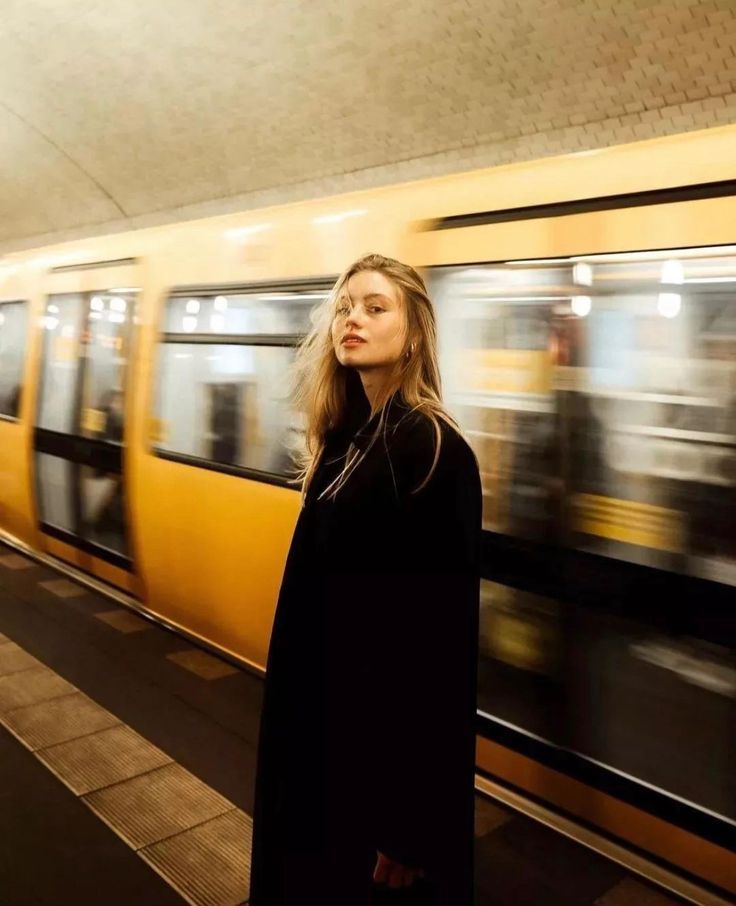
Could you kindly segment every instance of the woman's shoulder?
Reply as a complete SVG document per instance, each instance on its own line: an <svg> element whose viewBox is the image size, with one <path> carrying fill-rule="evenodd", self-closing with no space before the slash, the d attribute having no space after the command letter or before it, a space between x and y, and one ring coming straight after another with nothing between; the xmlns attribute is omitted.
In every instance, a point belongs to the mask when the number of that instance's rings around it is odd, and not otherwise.
<svg viewBox="0 0 736 906"><path fill-rule="evenodd" d="M439 450L435 470L436 475L446 475L458 470L464 473L468 470L478 473L478 463L474 452L460 429L439 416L433 417L421 410L413 410L406 415L397 427L394 446L398 453L401 463L413 473L427 475L434 462L439 444Z"/></svg>

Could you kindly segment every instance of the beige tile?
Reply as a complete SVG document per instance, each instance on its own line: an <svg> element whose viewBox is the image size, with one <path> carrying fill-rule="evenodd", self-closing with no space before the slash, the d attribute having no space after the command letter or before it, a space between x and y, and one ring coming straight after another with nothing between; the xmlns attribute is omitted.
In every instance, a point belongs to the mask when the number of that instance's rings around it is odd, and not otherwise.
<svg viewBox="0 0 736 906"><path fill-rule="evenodd" d="M34 562L23 556L18 554L11 554L0 557L0 566L4 567L11 570L23 570L31 568L35 565Z"/></svg>
<svg viewBox="0 0 736 906"><path fill-rule="evenodd" d="M233 809L233 804L177 764L171 764L148 773L92 793L82 798L87 805L120 836L136 850L184 831Z"/></svg>
<svg viewBox="0 0 736 906"><path fill-rule="evenodd" d="M95 618L105 623L111 627L122 633L133 633L142 631L153 628L151 622L140 617L126 610L112 610L94 614Z"/></svg>
<svg viewBox="0 0 736 906"><path fill-rule="evenodd" d="M248 898L250 882L250 862L252 831L252 819L237 808L214 819L182 833L140 850L139 855L156 869L180 894L192 903L222 906L236 906Z"/></svg>
<svg viewBox="0 0 736 906"><path fill-rule="evenodd" d="M128 727L122 724L102 731L41 750L37 754L39 758L57 776L79 796L83 795L148 772L172 762L171 758Z"/></svg>
<svg viewBox="0 0 736 906"><path fill-rule="evenodd" d="M57 579L38 583L40 586L56 596L62 598L69 598L81 596L87 593L85 589L79 585L67 579Z"/></svg>
<svg viewBox="0 0 736 906"><path fill-rule="evenodd" d="M595 901L595 906L676 906L681 902L652 887L643 884L633 878L625 878Z"/></svg>
<svg viewBox="0 0 736 906"><path fill-rule="evenodd" d="M33 657L13 642L7 642L0 645L0 676L43 666L37 659Z"/></svg>
<svg viewBox="0 0 736 906"><path fill-rule="evenodd" d="M0 713L42 702L75 692L75 687L53 671L43 666L25 670L0 677Z"/></svg>
<svg viewBox="0 0 736 906"><path fill-rule="evenodd" d="M512 817L511 813L499 807L484 796L475 795L475 825L474 832L476 837L481 837L497 829L509 821Z"/></svg>
<svg viewBox="0 0 736 906"><path fill-rule="evenodd" d="M33 751L86 735L120 723L116 717L98 705L81 692L11 711L2 715L2 722Z"/></svg>
<svg viewBox="0 0 736 906"><path fill-rule="evenodd" d="M173 662L203 679L212 680L240 672L236 668L224 661L198 649L191 649L166 655L166 657Z"/></svg>

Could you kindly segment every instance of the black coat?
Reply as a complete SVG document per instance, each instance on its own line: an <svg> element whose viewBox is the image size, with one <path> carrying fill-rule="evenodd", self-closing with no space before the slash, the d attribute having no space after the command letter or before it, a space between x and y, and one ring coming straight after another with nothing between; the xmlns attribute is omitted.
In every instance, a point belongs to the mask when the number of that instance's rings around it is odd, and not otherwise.
<svg viewBox="0 0 736 906"><path fill-rule="evenodd" d="M342 465L349 441L366 450L377 415L364 430L354 433L369 413L364 394L349 424L331 434L296 525L281 586L269 651L260 731L253 834L250 906L361 906L382 901L381 889L371 880L378 851L406 865L424 868L426 875L403 900L390 893L389 902L431 903L435 906L468 906L472 903L474 776L481 488L477 462L464 438L444 422L440 459L430 483L414 497L408 494L428 473L434 454L434 430L426 416L411 413L398 395L389 404L387 443L380 437L334 500L315 499Z"/></svg>

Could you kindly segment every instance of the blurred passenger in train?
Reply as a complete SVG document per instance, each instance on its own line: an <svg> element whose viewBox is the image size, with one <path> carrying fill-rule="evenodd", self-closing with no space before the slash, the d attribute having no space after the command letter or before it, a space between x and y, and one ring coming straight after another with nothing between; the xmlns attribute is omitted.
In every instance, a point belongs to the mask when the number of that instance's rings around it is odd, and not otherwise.
<svg viewBox="0 0 736 906"><path fill-rule="evenodd" d="M7 410L7 414L15 418L19 417L20 404L21 388L20 384L16 384L8 395Z"/></svg>
<svg viewBox="0 0 736 906"><path fill-rule="evenodd" d="M109 473L100 468L94 475L99 480L106 479L107 485L95 507L91 522L99 540L104 543L104 539L118 539L124 537L124 516L122 476L118 473ZM105 415L100 439L117 443L122 443L124 426L123 393L120 389L110 389L103 396L100 403L100 411Z"/></svg>
<svg viewBox="0 0 736 906"><path fill-rule="evenodd" d="M110 390L105 394L100 407L105 417L102 439L114 442L121 442L123 437L123 392L119 389L114 388Z"/></svg>
<svg viewBox="0 0 736 906"><path fill-rule="evenodd" d="M313 312L313 328L295 358L296 407L306 414L306 441L300 476L302 503L281 586L269 652L259 744L252 856L250 906L367 906L384 902L444 906L470 906L473 899L473 835L479 564L482 494L477 460L441 401L435 315L422 279L411 267L373 254L348 267L328 299Z"/></svg>

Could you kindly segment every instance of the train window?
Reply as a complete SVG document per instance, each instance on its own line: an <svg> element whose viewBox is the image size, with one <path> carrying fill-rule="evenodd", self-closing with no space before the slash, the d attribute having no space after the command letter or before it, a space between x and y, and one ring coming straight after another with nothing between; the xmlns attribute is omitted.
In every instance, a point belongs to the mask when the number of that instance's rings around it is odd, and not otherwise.
<svg viewBox="0 0 736 906"><path fill-rule="evenodd" d="M124 382L127 357L127 344L135 294L121 292L109 293L97 292L89 298L88 326L86 340L86 363L82 393L82 407L81 432L83 436L94 437L118 444L122 442L123 425Z"/></svg>
<svg viewBox="0 0 736 906"><path fill-rule="evenodd" d="M285 376L293 358L293 349L289 347L169 344L162 351L162 376L159 394L159 418L164 427L159 443L160 449L221 463L272 473L282 473L291 466L286 451L291 419Z"/></svg>
<svg viewBox="0 0 736 906"><path fill-rule="evenodd" d="M484 527L504 534L532 536L634 562L736 584L736 296L728 289L736 280L736 260L731 249L696 249L594 256L434 269L429 276L440 325L442 368L448 400L479 456L484 485Z"/></svg>
<svg viewBox="0 0 736 906"><path fill-rule="evenodd" d="M170 299L165 314L165 333L249 335L293 335L306 333L309 328L309 313L314 304L325 296L325 292L273 291L261 291L210 295L200 294L180 296Z"/></svg>
<svg viewBox="0 0 736 906"><path fill-rule="evenodd" d="M127 348L135 291L121 290L75 294L57 294L49 297L43 319L43 344L42 373L36 439L37 448L39 507L43 523L84 539L109 555L128 557L122 467L123 411ZM74 445L68 442L69 437L75 438Z"/></svg>
<svg viewBox="0 0 736 906"><path fill-rule="evenodd" d="M234 466L282 478L294 475L294 451L303 438L303 429L289 399L289 373L298 339L309 330L311 309L328 295L329 284L313 284L295 289L244 290L225 294L208 293L178 294L170 298L164 317L166 329L160 352L160 370L155 411L155 446L160 455L168 454L223 466Z"/></svg>
<svg viewBox="0 0 736 906"><path fill-rule="evenodd" d="M38 453L36 459L37 477L44 522L68 532L74 532L76 523L74 508L74 464L66 459L47 454Z"/></svg>
<svg viewBox="0 0 736 906"><path fill-rule="evenodd" d="M79 347L85 297L81 294L59 294L49 298L43 320L43 353L44 369L41 388L38 426L48 430L64 433L75 433L78 409L76 396L78 383Z"/></svg>
<svg viewBox="0 0 736 906"><path fill-rule="evenodd" d="M27 303L22 301L0 303L0 415L17 418L19 413L23 370L28 330Z"/></svg>

